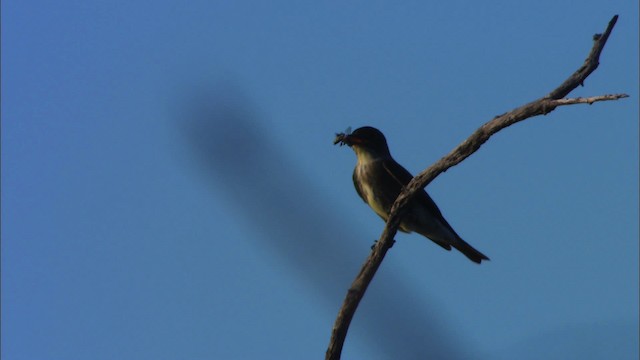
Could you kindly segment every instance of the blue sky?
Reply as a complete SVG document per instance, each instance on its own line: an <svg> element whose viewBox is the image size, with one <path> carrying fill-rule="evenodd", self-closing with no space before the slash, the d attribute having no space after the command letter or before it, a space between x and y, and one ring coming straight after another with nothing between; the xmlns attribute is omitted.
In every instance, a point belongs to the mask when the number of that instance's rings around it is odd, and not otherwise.
<svg viewBox="0 0 640 360"><path fill-rule="evenodd" d="M492 260L478 267L457 252L447 252L417 235L399 234L356 314L344 350L344 359L416 359L430 356L445 359L634 359L638 357L638 3L633 1L545 1L370 2L218 1L166 2L16 1L2 3L2 359L292 359L323 358L334 319L348 287L385 225L357 196L350 179L356 157L350 149L331 145L335 132L370 124L385 132L394 157L414 174L423 170L491 118L548 93L581 65L592 45L591 35L603 31L614 13L621 16L602 55L600 66L572 96L626 92L631 97L620 101L559 108L547 116L530 119L498 133L472 157L438 177L427 189L458 233Z"/></svg>

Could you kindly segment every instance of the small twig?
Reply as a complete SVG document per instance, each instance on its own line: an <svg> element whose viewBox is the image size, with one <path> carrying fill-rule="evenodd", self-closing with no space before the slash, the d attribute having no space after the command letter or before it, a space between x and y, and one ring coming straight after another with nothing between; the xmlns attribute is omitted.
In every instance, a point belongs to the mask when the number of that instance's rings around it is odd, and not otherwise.
<svg viewBox="0 0 640 360"><path fill-rule="evenodd" d="M584 98L580 97L576 98L570 98L554 100L549 101L556 106L570 105L577 104L585 104L585 103L590 105L596 102L603 101L607 101L616 100L629 97L629 95L625 94L608 94L606 95L596 96Z"/></svg>
<svg viewBox="0 0 640 360"><path fill-rule="evenodd" d="M594 44L583 65L559 86L546 96L499 116L484 124L451 152L414 178L399 195L391 209L387 223L381 236L349 289L334 325L330 342L326 354L326 359L335 360L339 359L349 326L359 303L372 279L393 242L393 238L396 233L407 204L414 194L426 187L434 178L451 167L458 164L480 148L492 135L509 126L528 118L549 113L559 106L584 103L590 104L597 101L614 100L629 97L625 94L596 96L588 98L562 99L577 87L582 85L587 77L599 66L599 57L618 18L617 14L611 19L605 32L594 36Z"/></svg>

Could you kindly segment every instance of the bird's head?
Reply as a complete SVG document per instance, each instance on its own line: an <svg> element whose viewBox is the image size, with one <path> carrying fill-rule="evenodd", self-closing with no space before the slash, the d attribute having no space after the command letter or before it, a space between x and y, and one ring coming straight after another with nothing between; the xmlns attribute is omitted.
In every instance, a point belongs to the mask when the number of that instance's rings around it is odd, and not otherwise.
<svg viewBox="0 0 640 360"><path fill-rule="evenodd" d="M335 143L340 143L340 145L347 145L353 148L358 158L365 157L376 158L390 156L390 154L384 134L376 128L368 126L364 126L357 129L350 133L342 133L337 135Z"/></svg>

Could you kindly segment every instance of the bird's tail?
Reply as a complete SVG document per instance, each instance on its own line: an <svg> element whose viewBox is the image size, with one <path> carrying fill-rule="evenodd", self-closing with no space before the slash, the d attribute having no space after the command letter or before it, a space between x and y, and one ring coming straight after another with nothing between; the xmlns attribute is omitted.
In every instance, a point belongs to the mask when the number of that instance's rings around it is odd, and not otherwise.
<svg viewBox="0 0 640 360"><path fill-rule="evenodd" d="M451 245L463 254L472 261L476 263L480 264L482 260L491 260L487 256L483 254L479 251L474 248L469 244L460 238L458 238L456 242Z"/></svg>

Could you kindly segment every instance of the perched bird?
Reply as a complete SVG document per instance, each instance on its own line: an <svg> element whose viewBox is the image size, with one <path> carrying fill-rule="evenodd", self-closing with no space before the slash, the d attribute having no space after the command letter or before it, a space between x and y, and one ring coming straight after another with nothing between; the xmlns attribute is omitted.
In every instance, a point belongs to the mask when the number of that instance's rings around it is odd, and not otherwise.
<svg viewBox="0 0 640 360"><path fill-rule="evenodd" d="M385 137L382 132L372 127L366 126L357 129L351 133L338 133L334 144L347 145L354 150L357 157L357 163L353 173L353 181L358 195L386 222L392 206L402 189L412 180L413 176L392 158ZM400 230L407 233L416 232L428 238L448 251L453 247L461 252L472 261L478 263L489 258L464 241L454 230L445 219L437 206L424 189L414 196L408 205L409 207L400 224Z"/></svg>

